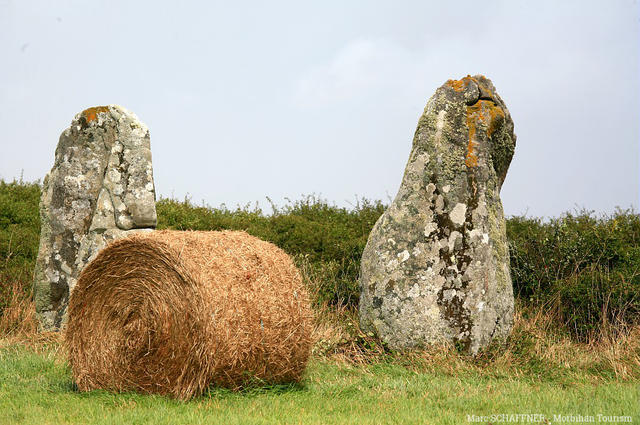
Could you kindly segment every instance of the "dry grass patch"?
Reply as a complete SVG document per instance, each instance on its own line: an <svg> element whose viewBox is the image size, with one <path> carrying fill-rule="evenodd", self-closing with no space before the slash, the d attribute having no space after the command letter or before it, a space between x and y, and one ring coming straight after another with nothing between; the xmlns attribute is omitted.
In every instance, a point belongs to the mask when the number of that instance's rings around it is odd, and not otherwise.
<svg viewBox="0 0 640 425"><path fill-rule="evenodd" d="M513 331L506 343L493 345L475 357L458 352L452 344L429 347L423 350L396 352L387 349L383 343L373 336L363 333L358 326L357 313L344 307L336 308L322 306L316 316L314 354L347 364L396 363L418 372L433 372L454 376L490 376L511 379L526 379L567 382L586 379L594 383L615 380L623 382L640 380L640 327L625 329L617 328L615 333L603 329L599 335L586 343L576 341L565 331L558 327L552 316L542 308L517 307Z"/></svg>

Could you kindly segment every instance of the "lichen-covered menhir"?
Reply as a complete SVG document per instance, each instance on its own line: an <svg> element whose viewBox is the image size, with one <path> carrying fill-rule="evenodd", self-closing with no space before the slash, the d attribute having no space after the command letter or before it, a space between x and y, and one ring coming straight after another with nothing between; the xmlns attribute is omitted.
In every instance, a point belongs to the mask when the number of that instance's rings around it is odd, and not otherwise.
<svg viewBox="0 0 640 425"><path fill-rule="evenodd" d="M512 326L514 300L509 268L509 258L503 210L499 194L514 152L516 139L510 114L489 79L479 75L448 81L436 91L427 104L416 129L413 145L400 188L394 200L373 228L362 256L360 285L361 289L360 319L363 330L376 332L392 348L409 348L449 342L464 350L475 354L494 340L506 338Z"/></svg>
<svg viewBox="0 0 640 425"><path fill-rule="evenodd" d="M58 330L65 325L68 299L82 269L107 242L125 236L131 232L154 228L156 224L155 195L151 158L149 130L134 114L117 105L92 107L76 115L71 124L60 136L53 167L44 180L40 206L41 226L41 238L34 276L34 292L37 316L41 330Z"/></svg>

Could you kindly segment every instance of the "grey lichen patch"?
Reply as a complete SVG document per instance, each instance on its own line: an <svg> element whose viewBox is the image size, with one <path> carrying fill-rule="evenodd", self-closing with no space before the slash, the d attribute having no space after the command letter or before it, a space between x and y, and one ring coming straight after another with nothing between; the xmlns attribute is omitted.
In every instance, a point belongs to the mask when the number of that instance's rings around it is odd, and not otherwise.
<svg viewBox="0 0 640 425"><path fill-rule="evenodd" d="M134 114L117 105L90 108L76 115L69 128L63 131L56 150L54 166L44 181L40 207L42 225L39 250L34 277L34 296L41 330L56 330L64 325L68 298L82 269L107 242L126 235L132 229L148 229L156 226L155 197L152 170L149 131Z"/></svg>
<svg viewBox="0 0 640 425"><path fill-rule="evenodd" d="M507 337L512 323L513 298L504 220L499 192L515 147L513 124L508 111L489 80L479 75L448 82L437 90L426 106L415 133L412 149L400 189L394 200L373 228L362 256L360 314L361 326L368 331L374 331L393 348L420 347L447 340L474 354L494 339Z"/></svg>
<svg viewBox="0 0 640 425"><path fill-rule="evenodd" d="M463 203L457 203L449 214L450 220L456 225L461 226L465 222L466 218L466 212L467 206Z"/></svg>

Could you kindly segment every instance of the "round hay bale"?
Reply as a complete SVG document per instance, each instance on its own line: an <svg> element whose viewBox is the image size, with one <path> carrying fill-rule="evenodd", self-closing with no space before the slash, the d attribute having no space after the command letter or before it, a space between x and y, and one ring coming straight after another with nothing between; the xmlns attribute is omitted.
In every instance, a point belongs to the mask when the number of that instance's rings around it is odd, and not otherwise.
<svg viewBox="0 0 640 425"><path fill-rule="evenodd" d="M311 346L312 314L308 294L290 257L276 246L240 231L207 232L157 231L138 234L110 243L82 272L69 301L66 339L73 376L80 391L99 389L167 394L184 400L200 394L211 385L237 389L253 382L273 384L299 381L307 362Z"/></svg>

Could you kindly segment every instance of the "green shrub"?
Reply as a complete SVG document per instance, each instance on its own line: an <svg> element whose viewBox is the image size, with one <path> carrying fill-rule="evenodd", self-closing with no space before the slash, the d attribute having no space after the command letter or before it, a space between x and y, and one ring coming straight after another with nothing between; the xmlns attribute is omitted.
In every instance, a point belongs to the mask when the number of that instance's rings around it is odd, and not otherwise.
<svg viewBox="0 0 640 425"><path fill-rule="evenodd" d="M371 229L384 210L384 206L379 202L360 201L352 210L331 205L326 201L314 196L310 196L301 200L289 203L283 207L271 205L273 212L269 215L265 214L257 206L253 208L247 207L230 210L224 207L216 208L194 206L189 200L179 201L162 198L157 204L159 222L157 227L186 230L243 230L250 234L276 244L299 261L303 260L309 264L309 269L317 278L313 280L320 286L314 289L318 297L317 302L344 303L353 307L357 306L359 292L357 282L361 255Z"/></svg>
<svg viewBox="0 0 640 425"><path fill-rule="evenodd" d="M8 183L0 180L0 315L10 298L8 291L16 287L21 287L30 292L32 275L38 248L40 227L39 210L40 186L36 183L27 183L15 181Z"/></svg>
<svg viewBox="0 0 640 425"><path fill-rule="evenodd" d="M574 337L585 341L608 324L618 328L622 325L639 324L640 299L640 216L633 211L619 210L611 215L595 216L592 212L583 211L577 214L567 214L547 222L534 218L513 217L507 221L507 235L510 243L511 269L515 292L517 296L529 303L552 305L561 320Z"/></svg>
<svg viewBox="0 0 640 425"><path fill-rule="evenodd" d="M554 282L565 279L585 269L596 265L612 270L640 267L640 259L637 248L640 244L640 217L632 211L619 211L610 216L605 215L598 217L592 213L584 211L578 214L566 214L559 218L555 218L545 222L538 218L513 217L507 220L507 235L510 247L512 277L516 293L524 298L540 298L548 294Z"/></svg>
<svg viewBox="0 0 640 425"><path fill-rule="evenodd" d="M563 325L579 340L586 341L596 338L603 332L608 332L623 329L628 325L637 324L640 313L640 271L636 270L625 273L621 271L613 272L595 264L565 279L554 282L552 293L555 298L553 304Z"/></svg>

